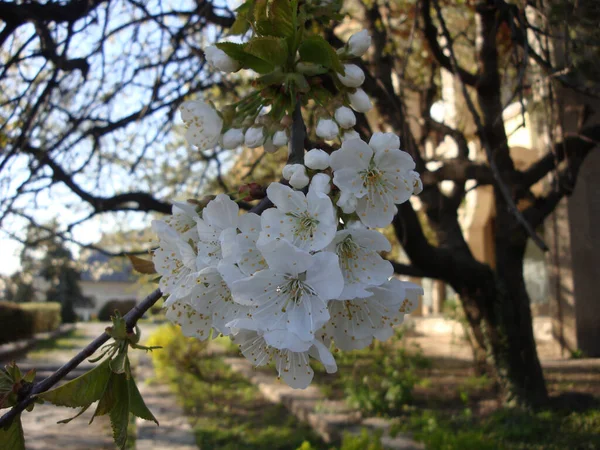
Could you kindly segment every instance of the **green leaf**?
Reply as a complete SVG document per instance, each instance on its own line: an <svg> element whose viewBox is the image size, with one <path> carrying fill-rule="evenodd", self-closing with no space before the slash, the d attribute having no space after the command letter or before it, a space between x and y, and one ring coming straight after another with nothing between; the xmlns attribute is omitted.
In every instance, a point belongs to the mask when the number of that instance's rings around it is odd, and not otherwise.
<svg viewBox="0 0 600 450"><path fill-rule="evenodd" d="M228 34L233 36L238 35L242 35L246 33L250 28L250 22L247 13L238 13L238 14L233 24L230 28Z"/></svg>
<svg viewBox="0 0 600 450"><path fill-rule="evenodd" d="M266 1L258 1L255 13L255 24L257 32L263 36L273 36L277 37L290 38L294 36L296 29L295 20L295 16L292 3L288 0L274 0L269 3Z"/></svg>
<svg viewBox="0 0 600 450"><path fill-rule="evenodd" d="M252 12L253 0L248 0L236 9L236 19L233 24L230 28L228 34L231 35L241 35L246 33L250 28L250 23L249 16Z"/></svg>
<svg viewBox="0 0 600 450"><path fill-rule="evenodd" d="M127 352L128 345L126 344L122 346L117 354L113 359L111 359L109 364L112 371L117 374L122 374L128 372L129 362Z"/></svg>
<svg viewBox="0 0 600 450"><path fill-rule="evenodd" d="M15 417L7 428L0 428L0 442L2 450L25 450L25 444L23 430L21 422L21 418L20 414Z"/></svg>
<svg viewBox="0 0 600 450"><path fill-rule="evenodd" d="M216 43L218 48L224 51L227 55L236 60L245 68L251 69L261 74L268 73L274 69L274 65L260 58L248 53L244 49L245 45L228 42Z"/></svg>
<svg viewBox="0 0 600 450"><path fill-rule="evenodd" d="M288 56L288 47L285 39L275 37L267 36L265 37L255 37L247 43L244 49L246 52L272 64L275 66L282 66L287 62Z"/></svg>
<svg viewBox="0 0 600 450"><path fill-rule="evenodd" d="M307 62L311 62L316 64L320 64L339 73L344 73L344 68L336 52L328 42L323 38L319 36L312 36L303 40L299 47L299 51L301 60Z"/></svg>
<svg viewBox="0 0 600 450"><path fill-rule="evenodd" d="M106 384L105 388L99 401L95 411L89 423L92 423L95 417L96 417L108 414L112 409L116 403L115 391L113 387L115 377L117 377L120 375L114 374L109 368L109 378Z"/></svg>
<svg viewBox="0 0 600 450"><path fill-rule="evenodd" d="M107 359L93 369L79 377L61 386L38 395L41 398L56 405L71 407L85 407L100 399L106 388L111 372L109 365L109 360Z"/></svg>
<svg viewBox="0 0 600 450"><path fill-rule="evenodd" d="M60 424L66 424L73 420L74 419L82 415L91 405L91 404L81 408L81 409L76 415L70 418L64 419L61 420L56 423Z"/></svg>
<svg viewBox="0 0 600 450"><path fill-rule="evenodd" d="M110 410L109 415L113 432L113 438L117 447L123 449L127 440L127 431L129 419L129 409L130 405L128 381L125 374L113 374L111 385L115 401L114 400L113 406Z"/></svg>
<svg viewBox="0 0 600 450"><path fill-rule="evenodd" d="M130 377L128 381L129 387L129 399L131 411L132 414L142 419L150 421L154 421L157 425L159 424L157 420L152 413L147 407L138 389L133 377Z"/></svg>

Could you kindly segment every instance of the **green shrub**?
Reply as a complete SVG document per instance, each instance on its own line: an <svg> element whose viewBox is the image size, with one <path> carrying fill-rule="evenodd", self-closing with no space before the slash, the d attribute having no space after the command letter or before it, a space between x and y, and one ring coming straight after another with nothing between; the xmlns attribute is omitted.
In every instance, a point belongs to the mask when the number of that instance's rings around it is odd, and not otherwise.
<svg viewBox="0 0 600 450"><path fill-rule="evenodd" d="M60 326L61 320L60 311L60 304L55 302L18 304L7 302L0 302L0 344L32 337L35 333L51 331L56 329Z"/></svg>
<svg viewBox="0 0 600 450"><path fill-rule="evenodd" d="M403 347L398 347L396 338L384 343L376 343L364 350L350 354L346 352L338 357L338 365L351 366L350 370L341 373L342 382L348 403L369 415L395 415L402 410L403 405L411 403L414 386L421 380L416 370L430 367L430 362L420 352L410 351ZM342 362L344 358L356 358L354 364L350 365L348 361Z"/></svg>
<svg viewBox="0 0 600 450"><path fill-rule="evenodd" d="M38 302L34 303L25 303L20 305L23 309L33 316L33 325L34 333L52 331L58 328L61 323L61 304L57 302Z"/></svg>
<svg viewBox="0 0 600 450"><path fill-rule="evenodd" d="M110 321L111 316L113 316L116 309L123 316L128 312L135 306L137 302L134 298L130 300L110 300L106 303L103 306L98 313L98 320L103 321Z"/></svg>

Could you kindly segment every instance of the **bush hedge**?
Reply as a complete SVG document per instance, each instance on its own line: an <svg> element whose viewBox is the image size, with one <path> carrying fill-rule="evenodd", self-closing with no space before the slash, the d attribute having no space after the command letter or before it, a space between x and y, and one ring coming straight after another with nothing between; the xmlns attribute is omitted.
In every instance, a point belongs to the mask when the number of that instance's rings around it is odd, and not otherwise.
<svg viewBox="0 0 600 450"><path fill-rule="evenodd" d="M22 339L30 338L36 333L52 331L58 328L61 323L61 307L60 303L52 302L40 302L19 304L10 302L4 302L0 301L0 344Z"/></svg>
<svg viewBox="0 0 600 450"><path fill-rule="evenodd" d="M111 316L114 315L114 311L118 310L122 316L131 310L138 302L134 299L128 300L110 300L106 303L103 306L98 313L98 320L103 321L109 321Z"/></svg>

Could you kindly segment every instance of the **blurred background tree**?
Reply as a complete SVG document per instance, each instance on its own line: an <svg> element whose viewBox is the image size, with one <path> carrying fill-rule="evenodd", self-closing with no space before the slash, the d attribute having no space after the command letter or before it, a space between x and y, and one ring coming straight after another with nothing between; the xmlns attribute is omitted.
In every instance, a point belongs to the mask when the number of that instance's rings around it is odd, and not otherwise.
<svg viewBox="0 0 600 450"><path fill-rule="evenodd" d="M536 232L564 196L572 194L579 170L600 138L597 118L599 29L599 7L595 1L542 1L464 0L364 1L346 0L343 11L352 13L327 38L336 45L363 26L373 36L373 48L363 66L367 76L364 87L377 106L368 117L360 116L357 127L363 138L380 129L400 134L403 146L415 159L426 188L416 202L402 205L391 230L411 263L395 261L396 273L442 280L458 293L472 333L476 362L499 381L507 401L528 404L546 401L547 393L533 337L530 304L523 277L523 256L530 238L545 250L546 246ZM241 97L246 85L243 73L226 80L206 66L202 46L224 38L234 19L229 3L204 1L71 0L60 3L17 3L0 1L2 67L0 71L0 138L3 149L0 159L0 225L13 238L30 245L26 224L38 227L50 216L61 215L56 237L88 247L96 247L86 238L90 220L141 227L149 222L148 213L169 213L171 200L195 197L216 190L232 193L239 184L256 176L263 182L278 177L278 156L248 150L200 152L186 146L178 130L176 110L185 99L199 96L216 101ZM494 260L483 262L472 255L458 217L468 191L491 185L495 218L493 233ZM510 151L502 114L507 106L516 102L530 113L532 127L539 131L539 156L526 168L517 167ZM454 112L452 121L431 117L434 106L442 98ZM456 150L450 157L430 150L449 138ZM548 189L535 193L531 188L541 180L549 180ZM309 136L305 147L326 146ZM57 291L68 291L58 276ZM452 85L452 102L443 91ZM148 250L148 242L139 242L139 251ZM67 251L54 247L57 252L67 259Z"/></svg>

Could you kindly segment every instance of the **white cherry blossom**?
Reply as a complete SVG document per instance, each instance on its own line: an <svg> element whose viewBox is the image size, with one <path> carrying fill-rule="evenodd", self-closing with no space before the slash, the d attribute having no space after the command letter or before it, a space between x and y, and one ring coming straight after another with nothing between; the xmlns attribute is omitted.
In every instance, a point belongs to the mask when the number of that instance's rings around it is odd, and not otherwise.
<svg viewBox="0 0 600 450"><path fill-rule="evenodd" d="M264 246L263 254L270 268L256 272L253 276L233 282L231 288L234 300L240 304L252 307L249 314L259 330L265 331L286 330L295 334L301 341L312 341L314 334L329 318L327 307L327 301L338 297L343 288L343 279L338 264L338 257L332 252L320 252L312 255L284 241L275 241Z"/></svg>
<svg viewBox="0 0 600 450"><path fill-rule="evenodd" d="M197 259L204 264L216 267L223 258L221 239L221 235L224 231L230 229L227 232L234 234L239 222L239 206L225 194L219 194L215 199L208 203L202 213L202 218L197 220L198 243L197 244Z"/></svg>
<svg viewBox="0 0 600 450"><path fill-rule="evenodd" d="M227 55L224 51L215 46L210 46L204 49L206 59L211 66L221 71L230 73L238 71L241 67L240 63Z"/></svg>
<svg viewBox="0 0 600 450"><path fill-rule="evenodd" d="M393 335L393 327L402 323L405 315L408 311L409 298L414 296L413 292L422 292L419 286L393 278L380 287L371 287L372 296L363 299L359 298L341 301L334 301L329 304L331 318L318 334L327 341L333 339L336 346L342 350L354 350L363 348L369 345L374 337L380 340L385 340Z"/></svg>
<svg viewBox="0 0 600 450"><path fill-rule="evenodd" d="M348 141L354 139L360 139L360 135L359 134L356 130L352 129L348 130L345 130L341 138L342 142Z"/></svg>
<svg viewBox="0 0 600 450"><path fill-rule="evenodd" d="M318 194L310 189L306 197L302 192L296 191L279 183L272 183L267 189L267 195L276 208L270 208L263 212L261 219L262 230L258 242L259 248L266 243L276 240L286 240L299 248L309 251L317 251L323 249L333 240L337 227L337 222L330 198Z"/></svg>
<svg viewBox="0 0 600 450"><path fill-rule="evenodd" d="M185 135L188 142L192 145L196 146L200 150L208 150L213 148L218 144L223 124L223 120L215 110L207 103L199 101L187 101L182 104L180 108L182 120L186 126L187 130Z"/></svg>
<svg viewBox="0 0 600 450"><path fill-rule="evenodd" d="M377 231L360 228L351 228L338 231L332 243L326 249L338 255L344 280L344 290L337 299L343 300L368 297L373 294L366 289L383 284L393 275L393 268L390 262L381 258L378 251L391 251L391 245L385 236Z"/></svg>
<svg viewBox="0 0 600 450"><path fill-rule="evenodd" d="M390 224L397 211L395 204L400 204L408 200L414 191L414 179L409 173L416 167L411 156L395 147L399 140L393 138L390 133L375 133L371 141L375 148L358 139L343 142L341 149L331 153L331 166L334 171L334 184L343 192L357 197L356 211L363 224L370 227L384 227Z"/></svg>
<svg viewBox="0 0 600 450"><path fill-rule="evenodd" d="M244 329L234 336L233 341L240 346L241 353L255 366L262 366L273 363L281 379L292 388L299 389L305 389L313 379L314 373L310 365L310 356L322 362L328 373L333 373L337 371L335 360L325 345L318 340L311 341L305 350L294 351L287 348L279 349L268 344L263 333L248 329Z"/></svg>

